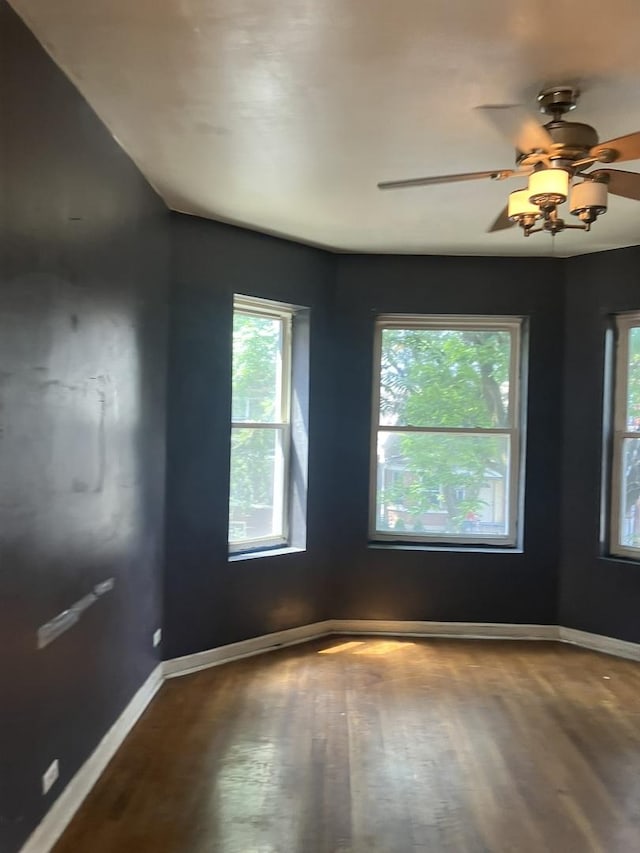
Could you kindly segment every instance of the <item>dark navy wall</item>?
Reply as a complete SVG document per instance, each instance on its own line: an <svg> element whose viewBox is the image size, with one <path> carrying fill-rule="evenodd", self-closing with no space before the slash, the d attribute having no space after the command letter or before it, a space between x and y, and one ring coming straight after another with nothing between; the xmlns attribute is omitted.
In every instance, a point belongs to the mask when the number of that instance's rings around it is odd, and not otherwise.
<svg viewBox="0 0 640 853"><path fill-rule="evenodd" d="M339 618L540 623L555 623L556 575L560 530L560 449L562 406L563 267L561 261L525 259L373 256L339 256L334 313L336 356L338 364L335 407L339 414L339 438L335 446L335 471L331 509L334 547L331 616ZM377 313L493 314L523 315L530 318L530 331L524 553L480 553L367 547L373 324Z"/></svg>
<svg viewBox="0 0 640 853"><path fill-rule="evenodd" d="M172 222L173 266L170 320L167 511L167 559L165 579L165 655L172 657L324 619L328 616L327 581L333 531L332 480L335 376L329 317L335 258L322 251L210 221L174 214ZM231 391L231 342L232 300L234 292L311 307L308 523L307 551L229 562L227 544Z"/></svg>
<svg viewBox="0 0 640 853"><path fill-rule="evenodd" d="M615 637L640 643L640 564L606 556L606 538L600 524L601 496L601 470L603 439L603 417L605 362L605 334L614 313L640 309L640 246L570 259L565 262L566 277L564 409L563 480L564 485L563 532L559 605L559 618L562 625Z"/></svg>
<svg viewBox="0 0 640 853"><path fill-rule="evenodd" d="M151 634L160 624L164 441L168 212L88 106L5 3L0 0L0 205L0 693L0 851L15 852L157 664ZM49 646L37 651L36 629L92 590L94 585L112 577L116 586L88 609L77 624ZM41 792L41 775L55 757L60 760L60 779L46 797Z"/></svg>

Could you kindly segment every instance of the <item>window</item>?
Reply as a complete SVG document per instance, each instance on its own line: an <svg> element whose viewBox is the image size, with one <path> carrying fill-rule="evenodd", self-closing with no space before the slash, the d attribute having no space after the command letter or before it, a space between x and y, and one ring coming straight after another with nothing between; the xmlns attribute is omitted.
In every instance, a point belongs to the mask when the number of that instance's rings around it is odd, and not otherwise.
<svg viewBox="0 0 640 853"><path fill-rule="evenodd" d="M234 300L233 325L231 455L230 466L229 551L239 551L282 546L289 543L289 490L291 434L291 384L293 307L267 301L237 296Z"/></svg>
<svg viewBox="0 0 640 853"><path fill-rule="evenodd" d="M520 407L521 319L509 317L419 316L382 315L376 323L370 536L374 540L465 544L516 545L519 496L519 464L521 453Z"/></svg>
<svg viewBox="0 0 640 853"><path fill-rule="evenodd" d="M612 478L611 523L611 552L618 555L640 560L640 312L622 315L616 317L617 341Z"/></svg>

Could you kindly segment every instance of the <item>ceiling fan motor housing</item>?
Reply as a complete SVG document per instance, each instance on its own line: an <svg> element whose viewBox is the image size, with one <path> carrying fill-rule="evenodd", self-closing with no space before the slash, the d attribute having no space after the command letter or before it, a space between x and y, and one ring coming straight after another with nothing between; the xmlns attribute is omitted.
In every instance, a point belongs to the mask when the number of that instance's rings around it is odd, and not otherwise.
<svg viewBox="0 0 640 853"><path fill-rule="evenodd" d="M588 156L591 149L598 144L598 136L594 128L586 124L575 122L569 122L560 119L551 121L544 125L554 143L554 149L550 154L550 161L566 161L567 166L573 161L579 160ZM520 166L535 165L539 160L538 156L532 152L524 152L516 151L516 163Z"/></svg>

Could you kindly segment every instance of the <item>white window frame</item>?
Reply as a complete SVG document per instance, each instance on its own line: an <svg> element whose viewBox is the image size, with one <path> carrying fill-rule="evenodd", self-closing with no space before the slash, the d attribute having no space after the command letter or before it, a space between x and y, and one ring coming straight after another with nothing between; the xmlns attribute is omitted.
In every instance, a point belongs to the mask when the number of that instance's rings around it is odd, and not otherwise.
<svg viewBox="0 0 640 853"><path fill-rule="evenodd" d="M273 513L282 513L282 535L248 539L237 542L228 541L229 553L232 554L288 546L290 537L289 520L289 493L291 437L292 336L292 325L295 308L275 301L240 295L234 295L233 304L233 318L238 313L280 321L282 325L282 354L277 384L278 393L277 402L277 419L271 422L252 422L231 420L231 434L238 429L261 429L278 430L281 434L281 457L274 473L274 502Z"/></svg>
<svg viewBox="0 0 640 853"><path fill-rule="evenodd" d="M640 433L627 430L627 415L629 338L630 329L640 327L640 311L618 314L615 318L616 344L614 404L613 444L612 459L610 513L610 551L613 555L640 561L640 547L636 548L623 545L620 541L620 526L623 497L622 490L623 483L622 470L624 441L629 438L640 441Z"/></svg>
<svg viewBox="0 0 640 853"><path fill-rule="evenodd" d="M374 341L370 482L369 539L374 542L414 543L424 545L443 545L450 549L460 546L515 547L520 539L520 518L522 505L522 482L521 473L524 442L523 429L523 413L524 385L522 371L522 355L524 318L516 316L460 315L408 315L391 314L377 316ZM380 431L491 435L508 435L510 439L510 460L508 478L509 498L506 506L507 518L507 534L503 536L424 534L377 531L377 453L378 435ZM397 426L380 425L380 382L383 329L402 329L471 331L508 331L511 335L509 386L509 425L504 428L472 428Z"/></svg>

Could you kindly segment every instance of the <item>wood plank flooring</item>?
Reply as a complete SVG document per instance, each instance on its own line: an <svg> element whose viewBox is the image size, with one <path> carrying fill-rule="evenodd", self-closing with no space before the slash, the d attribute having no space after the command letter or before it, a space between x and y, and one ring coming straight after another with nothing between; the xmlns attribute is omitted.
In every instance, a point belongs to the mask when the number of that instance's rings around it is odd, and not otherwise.
<svg viewBox="0 0 640 853"><path fill-rule="evenodd" d="M55 853L480 853L592 853L637 853L640 849L640 664L559 644L466 640L405 640L354 637L325 639L167 681L55 848Z"/></svg>

